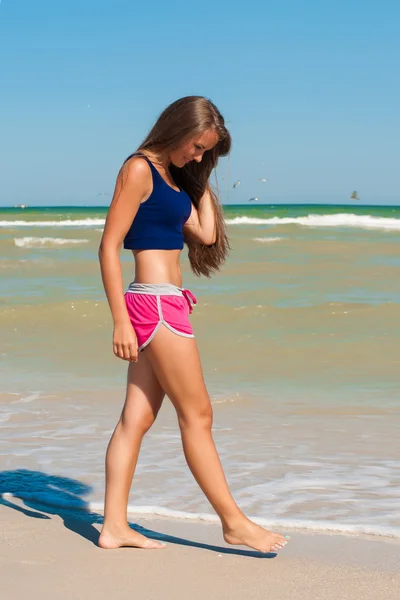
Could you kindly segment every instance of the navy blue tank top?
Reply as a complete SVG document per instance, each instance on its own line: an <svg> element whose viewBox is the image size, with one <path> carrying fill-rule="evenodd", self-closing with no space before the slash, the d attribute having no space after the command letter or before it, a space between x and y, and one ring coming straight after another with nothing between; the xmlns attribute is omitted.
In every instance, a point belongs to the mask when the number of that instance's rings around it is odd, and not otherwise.
<svg viewBox="0 0 400 600"><path fill-rule="evenodd" d="M192 206L190 197L184 190L176 191L166 182L148 158L143 155L137 155L147 160L152 173L153 189L148 199L141 203L129 230L124 238L124 248L133 250L150 249L183 249L184 243L182 228L191 214Z"/></svg>

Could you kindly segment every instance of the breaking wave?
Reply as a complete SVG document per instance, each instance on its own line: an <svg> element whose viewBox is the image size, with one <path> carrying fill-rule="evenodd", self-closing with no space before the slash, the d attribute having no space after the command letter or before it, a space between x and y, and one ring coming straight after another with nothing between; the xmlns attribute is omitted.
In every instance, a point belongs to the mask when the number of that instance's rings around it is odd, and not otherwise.
<svg viewBox="0 0 400 600"><path fill-rule="evenodd" d="M255 241L263 243L270 243L280 241L284 238L280 237L266 237L262 238L258 237L257 238L253 238L253 241Z"/></svg>
<svg viewBox="0 0 400 600"><path fill-rule="evenodd" d="M69 219L58 221L43 220L41 221L17 220L13 221L7 220L0 221L0 227L6 228L23 227L93 227L97 227L105 225L105 219L101 218L88 218L86 219Z"/></svg>
<svg viewBox="0 0 400 600"><path fill-rule="evenodd" d="M77 245L89 243L89 239L74 239L62 238L40 237L23 237L21 238L14 238L14 242L15 246L23 248L51 248L59 246L70 245Z"/></svg>
<svg viewBox="0 0 400 600"><path fill-rule="evenodd" d="M365 229L396 230L400 231L400 219L392 218L377 217L368 215L358 215L354 214L338 213L339 214L321 215L310 215L302 217L283 217L257 218L244 216L226 220L227 225L281 225L292 224L310 227L352 227Z"/></svg>

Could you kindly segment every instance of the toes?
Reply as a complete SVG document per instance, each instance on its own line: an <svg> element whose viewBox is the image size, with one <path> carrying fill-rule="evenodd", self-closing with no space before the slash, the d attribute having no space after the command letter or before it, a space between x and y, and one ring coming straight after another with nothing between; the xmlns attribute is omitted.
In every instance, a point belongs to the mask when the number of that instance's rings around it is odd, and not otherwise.
<svg viewBox="0 0 400 600"><path fill-rule="evenodd" d="M290 536L286 536L280 535L276 537L275 543L276 543L280 545L286 545L290 539Z"/></svg>
<svg viewBox="0 0 400 600"><path fill-rule="evenodd" d="M271 551L277 551L281 550L287 545L287 541L286 539L282 537L282 538L275 542L271 547Z"/></svg>

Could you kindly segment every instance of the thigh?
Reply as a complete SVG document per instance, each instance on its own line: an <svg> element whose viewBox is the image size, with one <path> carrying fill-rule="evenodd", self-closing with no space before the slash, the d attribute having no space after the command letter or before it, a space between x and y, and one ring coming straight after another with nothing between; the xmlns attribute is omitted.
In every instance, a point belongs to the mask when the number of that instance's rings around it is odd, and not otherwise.
<svg viewBox="0 0 400 600"><path fill-rule="evenodd" d="M180 415L192 410L198 412L210 410L210 401L205 384L197 345L194 338L180 336L168 330L165 326L161 326L154 338L144 352L148 354L152 366L160 384L174 405Z"/></svg>
<svg viewBox="0 0 400 600"><path fill-rule="evenodd" d="M148 418L150 424L157 415L162 403L165 393L160 384L148 357L145 352L141 352L137 363L130 363L128 368L126 397L122 415L122 420L142 420Z"/></svg>

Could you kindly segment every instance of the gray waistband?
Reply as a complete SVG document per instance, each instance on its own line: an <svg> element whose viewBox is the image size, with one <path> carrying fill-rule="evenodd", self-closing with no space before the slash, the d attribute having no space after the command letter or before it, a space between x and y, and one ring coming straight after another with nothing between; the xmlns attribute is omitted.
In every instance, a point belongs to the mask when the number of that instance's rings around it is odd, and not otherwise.
<svg viewBox="0 0 400 600"><path fill-rule="evenodd" d="M153 295L167 295L182 296L182 289L172 284L167 283L163 284L146 284L133 282L128 286L127 292L131 293Z"/></svg>

